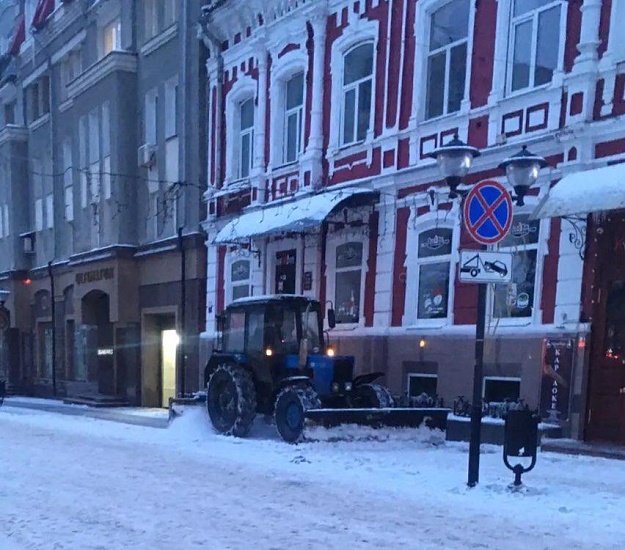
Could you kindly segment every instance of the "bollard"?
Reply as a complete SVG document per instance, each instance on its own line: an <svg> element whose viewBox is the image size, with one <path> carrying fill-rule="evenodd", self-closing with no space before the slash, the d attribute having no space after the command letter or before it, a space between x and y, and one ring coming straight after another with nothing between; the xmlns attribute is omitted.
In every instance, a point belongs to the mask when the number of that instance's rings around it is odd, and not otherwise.
<svg viewBox="0 0 625 550"><path fill-rule="evenodd" d="M522 484L521 479L521 475L532 470L536 464L538 443L538 432L539 416L528 409L520 410L509 410L505 418L505 430L504 435L503 458L505 465L515 474L515 478L513 486L518 489ZM519 463L511 466L510 459L515 457L531 458L531 463L528 468Z"/></svg>

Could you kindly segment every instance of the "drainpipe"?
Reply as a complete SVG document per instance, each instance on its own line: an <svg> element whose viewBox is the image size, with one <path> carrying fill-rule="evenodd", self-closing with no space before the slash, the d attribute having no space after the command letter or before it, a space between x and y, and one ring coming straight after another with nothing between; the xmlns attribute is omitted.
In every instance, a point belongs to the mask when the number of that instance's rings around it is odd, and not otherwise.
<svg viewBox="0 0 625 550"><path fill-rule="evenodd" d="M178 351L180 363L179 382L179 396L184 398L185 392L186 351L185 341L186 339L186 254L183 241L183 227L178 227L178 247L180 251L181 273L181 317L180 326L179 347Z"/></svg>
<svg viewBox="0 0 625 550"><path fill-rule="evenodd" d="M55 282L52 269L52 261L48 261L48 273L50 280L51 304L52 330L52 372L53 394L56 398L57 393L56 372L56 315L55 292Z"/></svg>

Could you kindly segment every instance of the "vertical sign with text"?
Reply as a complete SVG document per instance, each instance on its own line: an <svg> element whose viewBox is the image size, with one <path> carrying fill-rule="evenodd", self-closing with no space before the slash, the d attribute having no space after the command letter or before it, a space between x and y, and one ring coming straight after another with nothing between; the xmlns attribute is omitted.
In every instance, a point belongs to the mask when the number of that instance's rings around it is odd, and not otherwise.
<svg viewBox="0 0 625 550"><path fill-rule="evenodd" d="M541 395L541 417L549 422L558 423L568 419L575 345L575 340L571 338L546 339L542 368Z"/></svg>

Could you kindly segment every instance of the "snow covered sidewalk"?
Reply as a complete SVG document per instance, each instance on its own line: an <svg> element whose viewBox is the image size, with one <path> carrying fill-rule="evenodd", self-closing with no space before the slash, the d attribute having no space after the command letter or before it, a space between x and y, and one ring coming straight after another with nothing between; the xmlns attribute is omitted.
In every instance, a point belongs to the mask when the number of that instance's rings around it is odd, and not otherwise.
<svg viewBox="0 0 625 550"><path fill-rule="evenodd" d="M157 430L76 417L66 417L28 410L0 409L1 466L3 482L0 486L0 531L22 550L163 549L325 549L532 548L621 548L625 530L625 470L622 463L603 459L541 454L535 471L526 476L527 491L513 495L505 489L513 478L502 464L500 448L487 447L482 457L481 484L473 490L466 489L467 444L445 443L441 436L427 431L391 430L380 432L349 428L338 431L345 440L372 434L387 441L334 441L337 431L317 430L312 434L322 441L289 447L273 435L273 428L258 421L252 439L240 440L213 435L203 409L198 408L177 419L169 430Z"/></svg>

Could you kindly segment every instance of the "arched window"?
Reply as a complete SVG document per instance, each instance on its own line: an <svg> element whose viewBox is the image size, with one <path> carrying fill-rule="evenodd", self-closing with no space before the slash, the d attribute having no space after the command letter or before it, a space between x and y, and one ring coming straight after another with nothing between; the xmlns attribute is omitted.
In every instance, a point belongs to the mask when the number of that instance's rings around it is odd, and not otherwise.
<svg viewBox="0 0 625 550"><path fill-rule="evenodd" d="M465 88L471 0L452 0L431 13L429 23L429 50L427 64L426 118L431 118L459 111L465 95Z"/></svg>
<svg viewBox="0 0 625 550"><path fill-rule="evenodd" d="M510 37L508 63L510 70L508 88L510 92L514 92L547 84L551 82L555 71L560 64L562 0L512 0L510 19Z"/></svg>
<svg viewBox="0 0 625 550"><path fill-rule="evenodd" d="M346 145L364 141L370 126L373 84L374 48L373 43L364 43L350 50L344 57L343 75L342 102L341 144Z"/></svg>
<svg viewBox="0 0 625 550"><path fill-rule="evenodd" d="M238 145L239 149L238 166L238 178L244 178L249 177L253 165L254 145L254 99L250 98L240 103L239 108L239 128Z"/></svg>
<svg viewBox="0 0 625 550"><path fill-rule="evenodd" d="M250 296L251 265L249 260L245 259L233 261L230 268L230 287L231 299L235 300L239 298Z"/></svg>
<svg viewBox="0 0 625 550"><path fill-rule="evenodd" d="M451 256L453 237L453 229L448 227L438 227L423 231L418 235L416 270L417 320L438 319L447 319L449 312Z"/></svg>
<svg viewBox="0 0 625 550"><path fill-rule="evenodd" d="M361 310L361 300L363 277L363 242L349 242L336 247L335 256L335 299L336 323L359 323Z"/></svg>
<svg viewBox="0 0 625 550"><path fill-rule="evenodd" d="M303 133L304 82L305 84L304 72L299 72L286 81L285 86L284 137L284 144L283 159L284 163L288 163L295 162L302 151Z"/></svg>

